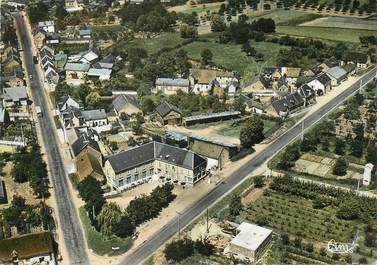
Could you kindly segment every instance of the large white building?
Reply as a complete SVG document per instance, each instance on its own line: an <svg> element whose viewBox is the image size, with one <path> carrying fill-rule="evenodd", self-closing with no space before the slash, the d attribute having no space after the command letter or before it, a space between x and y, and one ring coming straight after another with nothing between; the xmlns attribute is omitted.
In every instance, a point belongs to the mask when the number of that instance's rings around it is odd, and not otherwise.
<svg viewBox="0 0 377 265"><path fill-rule="evenodd" d="M237 228L238 233L230 242L228 246L225 251L232 254L236 259L247 261L255 261L259 259L263 253L264 250L268 245L272 238L272 230L253 224L242 222Z"/></svg>

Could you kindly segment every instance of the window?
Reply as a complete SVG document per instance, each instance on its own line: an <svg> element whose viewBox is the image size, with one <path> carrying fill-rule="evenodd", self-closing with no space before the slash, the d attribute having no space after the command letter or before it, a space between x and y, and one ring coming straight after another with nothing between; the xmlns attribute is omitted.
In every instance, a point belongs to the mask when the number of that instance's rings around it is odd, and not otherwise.
<svg viewBox="0 0 377 265"><path fill-rule="evenodd" d="M124 180L123 179L119 179L118 184L119 188L120 187L124 185Z"/></svg>
<svg viewBox="0 0 377 265"><path fill-rule="evenodd" d="M153 175L154 173L154 169L152 167L150 170L150 175Z"/></svg>
<svg viewBox="0 0 377 265"><path fill-rule="evenodd" d="M131 183L131 176L127 177L127 181L126 179L127 184Z"/></svg>
<svg viewBox="0 0 377 265"><path fill-rule="evenodd" d="M142 174L142 178L145 178L146 176L146 171L143 171Z"/></svg>

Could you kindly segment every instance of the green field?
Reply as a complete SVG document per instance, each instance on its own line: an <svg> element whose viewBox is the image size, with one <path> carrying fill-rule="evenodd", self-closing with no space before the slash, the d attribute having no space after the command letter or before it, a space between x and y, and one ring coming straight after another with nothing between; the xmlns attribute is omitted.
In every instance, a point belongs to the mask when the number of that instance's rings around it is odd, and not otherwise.
<svg viewBox="0 0 377 265"><path fill-rule="evenodd" d="M189 57L195 60L200 60L201 58L200 53L205 49L210 49L213 55L213 62L218 65L227 69L231 69L238 72L242 75L246 72L250 72L257 73L264 62L257 62L251 57L246 56L244 52L243 53L241 49L241 45L234 44L232 43L228 44L224 44L216 43L214 39L210 38L208 42L201 42L197 41L189 44L183 48L188 52ZM252 42L251 45L256 49L258 53L264 54L264 60L266 60L268 65L273 65L276 63L276 59L278 52L283 47L275 43L261 42Z"/></svg>
<svg viewBox="0 0 377 265"><path fill-rule="evenodd" d="M250 21L253 21L262 18L270 18L274 20L276 24L282 23L284 22L288 22L288 21L303 17L304 16L308 16L308 13L304 11L294 10L288 10L278 9L276 11L262 15L256 16L250 16Z"/></svg>
<svg viewBox="0 0 377 265"><path fill-rule="evenodd" d="M91 28L93 32L93 33L100 32L118 32L123 30L123 27L120 25L105 25L101 26L92 26Z"/></svg>
<svg viewBox="0 0 377 265"><path fill-rule="evenodd" d="M241 128L240 124L234 124L217 130L217 134L218 133L222 135L230 137L239 138L240 134L240 130ZM263 133L266 135L270 134L270 133L279 127L278 124L278 122L270 120L263 120L264 125L264 129Z"/></svg>
<svg viewBox="0 0 377 265"><path fill-rule="evenodd" d="M177 45L183 41L184 40L180 37L179 33L173 32L165 32L167 33L163 33L158 36L154 38L135 39L131 40L121 41L121 42L117 44L116 49L121 50L127 47L133 47L142 48L148 51L149 55L156 52L163 48L171 48Z"/></svg>
<svg viewBox="0 0 377 265"><path fill-rule="evenodd" d="M108 239L105 239L100 232L96 231L91 224L90 220L84 207L80 207L79 212L80 218L83 225L88 246L95 253L102 256L107 255L111 256L118 255L125 253L132 245L133 241L129 238L124 239L116 237L112 237ZM119 250L112 250L112 247L119 247Z"/></svg>
<svg viewBox="0 0 377 265"><path fill-rule="evenodd" d="M309 37L328 40L337 41L353 42L355 43L359 42L359 37L367 35L377 35L377 30L373 31L369 30L351 29L335 28L327 28L300 26L277 26L276 32L282 34L297 35L295 36Z"/></svg>

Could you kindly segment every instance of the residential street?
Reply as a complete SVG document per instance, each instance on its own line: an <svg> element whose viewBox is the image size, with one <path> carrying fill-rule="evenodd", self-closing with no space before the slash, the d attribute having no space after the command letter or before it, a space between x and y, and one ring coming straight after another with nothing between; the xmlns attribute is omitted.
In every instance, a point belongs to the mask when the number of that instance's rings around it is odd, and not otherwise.
<svg viewBox="0 0 377 265"><path fill-rule="evenodd" d="M186 226L221 197L228 192L253 171L295 139L300 136L302 128L307 129L311 127L327 114L359 89L360 85L364 85L375 77L377 68L376 67L364 75L360 82L355 83L303 120L303 124L299 123L294 126L284 134L278 138L263 151L257 155L247 163L227 178L223 184L219 185L196 203L180 215L180 223L181 227ZM148 257L166 241L177 233L178 223L178 218L175 218L166 225L162 227L156 234L152 236L150 240L141 245L137 248L120 263L125 265L139 264Z"/></svg>
<svg viewBox="0 0 377 265"><path fill-rule="evenodd" d="M26 71L29 78L33 101L33 106L40 106L44 115L37 119L42 132L43 142L46 152L51 179L52 184L58 207L56 210L58 213L59 223L64 235L64 240L69 257L69 261L64 261L69 264L89 264L86 250L86 246L78 215L71 198L71 194L69 188L68 177L65 172L64 167L59 149L55 126L50 110L44 88L37 71L38 65L33 64L33 57L32 40L25 21L22 15L18 13L14 15L16 22L24 53L24 59Z"/></svg>

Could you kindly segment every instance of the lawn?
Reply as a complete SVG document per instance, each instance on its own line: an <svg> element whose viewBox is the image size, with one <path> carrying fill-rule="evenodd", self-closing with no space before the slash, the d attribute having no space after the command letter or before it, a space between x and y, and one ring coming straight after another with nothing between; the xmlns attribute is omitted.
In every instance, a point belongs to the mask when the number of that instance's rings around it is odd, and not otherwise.
<svg viewBox="0 0 377 265"><path fill-rule="evenodd" d="M123 239L117 237L113 237L109 239L105 239L100 232L96 231L91 225L90 220L84 207L80 207L79 212L80 218L83 225L88 246L91 249L97 254L102 256L105 255L113 256L122 254L129 250L133 243L132 239L128 238ZM118 247L118 250L112 250L112 247Z"/></svg>
<svg viewBox="0 0 377 265"><path fill-rule="evenodd" d="M195 60L201 60L201 52L205 49L211 50L213 57L213 62L218 65L227 69L233 70L243 75L246 73L250 75L257 73L264 62L257 62L251 57L246 56L244 52L241 49L241 45L231 43L227 44L216 43L213 35L209 35L205 38L208 42L196 41L183 47L188 53L189 57ZM251 45L260 53L264 54L264 59L267 60L267 65L274 65L279 51L282 47L278 44L265 42L252 42Z"/></svg>
<svg viewBox="0 0 377 265"><path fill-rule="evenodd" d="M222 128L218 130L217 131L218 134L230 137L239 138L240 132L240 128L241 128L240 124L236 123L235 124L228 126ZM263 120L264 126L264 128L263 133L266 135L270 134L271 132L272 131L278 128L279 126L278 122L265 119L267 120Z"/></svg>
<svg viewBox="0 0 377 265"><path fill-rule="evenodd" d="M377 21L375 20L370 20L357 18L347 17L339 17L331 16L329 17L324 17L307 22L306 22L300 25L303 26L319 27L340 28L359 29L364 30L374 30L374 32L377 28Z"/></svg>
<svg viewBox="0 0 377 265"><path fill-rule="evenodd" d="M170 12L174 11L178 13L178 12L182 13L191 14L192 12L196 12L197 14L210 12L210 13L218 11L222 3L221 2L217 2L215 3L211 3L194 5L190 6L185 5L181 5L168 8L168 9Z"/></svg>
<svg viewBox="0 0 377 265"><path fill-rule="evenodd" d="M371 31L373 30L350 29L336 28L332 28L301 26L277 26L276 33L293 35L305 37L309 37L328 40L337 41L353 42L355 43L359 42L359 37L367 35L377 35L377 30Z"/></svg>
<svg viewBox="0 0 377 265"><path fill-rule="evenodd" d="M181 38L179 33L175 32L166 32L161 34L154 38L149 38L139 39L141 38L135 39L122 41L116 45L117 49L121 50L127 47L133 47L142 48L147 50L149 54L155 53L156 52L163 48L171 48L177 45L183 41L183 39Z"/></svg>

